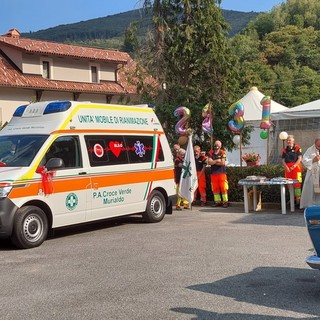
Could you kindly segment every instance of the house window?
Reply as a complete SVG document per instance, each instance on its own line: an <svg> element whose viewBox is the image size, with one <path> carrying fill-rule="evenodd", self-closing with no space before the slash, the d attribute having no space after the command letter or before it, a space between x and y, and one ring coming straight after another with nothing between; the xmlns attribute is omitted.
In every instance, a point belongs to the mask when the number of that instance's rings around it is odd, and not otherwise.
<svg viewBox="0 0 320 320"><path fill-rule="evenodd" d="M42 77L48 79L50 79L50 65L48 61L43 61L42 64Z"/></svg>
<svg viewBox="0 0 320 320"><path fill-rule="evenodd" d="M97 67L95 66L91 66L91 76L92 82L97 83L98 81L98 76Z"/></svg>

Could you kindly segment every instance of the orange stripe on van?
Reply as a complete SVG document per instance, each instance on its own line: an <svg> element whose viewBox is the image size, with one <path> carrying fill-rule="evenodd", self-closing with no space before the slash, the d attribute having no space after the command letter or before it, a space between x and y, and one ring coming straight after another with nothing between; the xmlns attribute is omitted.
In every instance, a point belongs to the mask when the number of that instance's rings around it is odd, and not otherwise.
<svg viewBox="0 0 320 320"><path fill-rule="evenodd" d="M34 196L38 195L39 191L39 190L41 187L41 182L37 181L39 182L34 182L26 184L25 185L24 187L18 187L14 186L8 197L9 198L11 199L16 198L30 196Z"/></svg>
<svg viewBox="0 0 320 320"><path fill-rule="evenodd" d="M82 190L88 188L90 188L89 177L85 178L76 176L77 177L60 178L54 179L54 193L68 191L74 190L72 191ZM26 183L25 187L18 187L15 185L8 197L12 199L15 198L26 197L39 195L39 190L44 188L43 187L41 179L27 184Z"/></svg>
<svg viewBox="0 0 320 320"><path fill-rule="evenodd" d="M119 173L113 173L101 175L89 175L85 177L78 177L58 178L54 178L54 193L67 192L82 190L90 188L89 181L90 177L92 185L98 188L102 188L112 186L146 182L162 180L173 179L173 169L166 169L164 170L159 170ZM41 179L37 181L28 183L25 187L14 187L9 196L10 199L16 198L33 196L37 196L42 188L42 184Z"/></svg>
<svg viewBox="0 0 320 320"><path fill-rule="evenodd" d="M164 180L173 178L173 173L172 169L168 170L164 170L150 171L137 172L117 174L112 174L105 176L91 176L92 183L98 183L98 187L104 187L116 185L122 185L134 183L148 182L153 181Z"/></svg>

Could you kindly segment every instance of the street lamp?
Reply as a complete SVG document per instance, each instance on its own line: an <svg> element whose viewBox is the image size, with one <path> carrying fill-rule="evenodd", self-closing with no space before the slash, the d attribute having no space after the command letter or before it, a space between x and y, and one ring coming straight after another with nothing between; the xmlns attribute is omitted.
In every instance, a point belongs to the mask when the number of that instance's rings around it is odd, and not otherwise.
<svg viewBox="0 0 320 320"><path fill-rule="evenodd" d="M280 132L279 137L280 140L281 138L283 145L283 149L285 146L285 141L288 137L288 133L284 131L282 132Z"/></svg>

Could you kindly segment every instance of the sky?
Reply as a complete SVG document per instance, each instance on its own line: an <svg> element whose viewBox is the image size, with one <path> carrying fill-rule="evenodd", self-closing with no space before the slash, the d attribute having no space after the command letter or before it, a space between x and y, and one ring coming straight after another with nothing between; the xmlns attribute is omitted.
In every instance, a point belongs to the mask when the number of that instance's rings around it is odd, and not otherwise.
<svg viewBox="0 0 320 320"><path fill-rule="evenodd" d="M0 14L0 35L4 34L10 29L15 28L22 32L36 31L60 25L78 22L106 16L137 9L141 8L142 0L56 0L52 1L34 0L2 0ZM285 0L222 0L221 7L223 9L247 12L253 11L258 12L263 12L270 11L272 7L287 1Z"/></svg>

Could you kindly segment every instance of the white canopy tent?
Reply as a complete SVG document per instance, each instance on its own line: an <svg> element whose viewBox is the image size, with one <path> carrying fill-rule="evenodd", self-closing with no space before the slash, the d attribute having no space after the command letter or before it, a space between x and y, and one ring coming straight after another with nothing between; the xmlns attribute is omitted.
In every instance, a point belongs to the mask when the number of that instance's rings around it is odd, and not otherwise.
<svg viewBox="0 0 320 320"><path fill-rule="evenodd" d="M260 129L260 125L262 118L262 106L260 103L262 99L265 95L258 90L257 87L252 87L248 93L244 97L239 100L244 106L244 115L245 125L253 126L254 128L250 135L250 145L242 146L242 154L248 152L252 152L259 153L261 156L260 164L265 164L267 160L267 149L268 139L261 139L260 134L262 130ZM240 151L238 146L238 148L228 152L227 154L229 166L240 166ZM290 109L272 100L271 101L270 113L273 115L276 112L285 111Z"/></svg>
<svg viewBox="0 0 320 320"><path fill-rule="evenodd" d="M282 111L273 113L272 115L272 119L275 120L287 120L299 118L299 119L304 118L315 118L320 117L320 99L318 100L307 103Z"/></svg>
<svg viewBox="0 0 320 320"><path fill-rule="evenodd" d="M318 100L303 104L283 111L272 113L272 121L275 125L274 133L273 150L271 154L272 162L279 162L278 156L281 152L282 144L278 137L280 132L284 131L291 135L294 135L296 143L302 148L302 152L304 152L314 143L314 139L320 136L320 99Z"/></svg>

